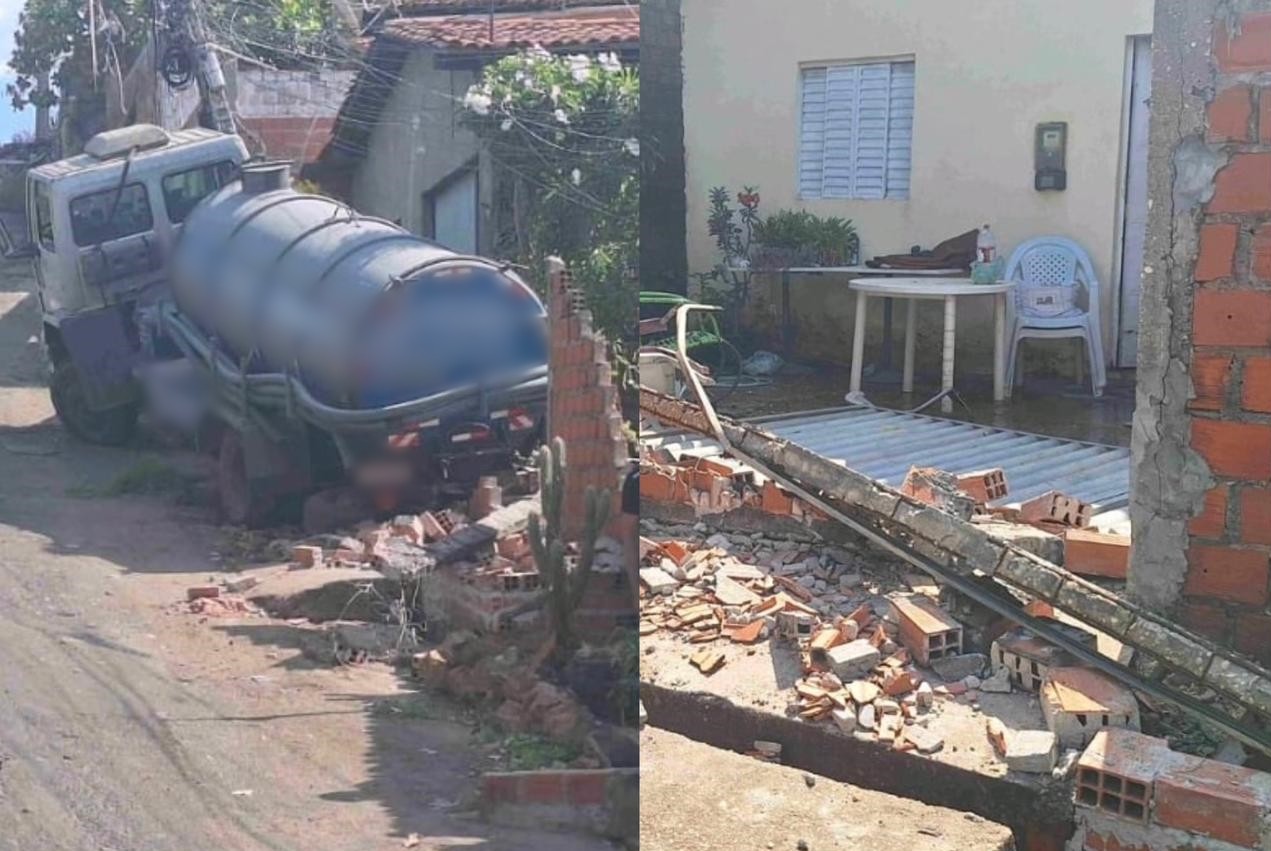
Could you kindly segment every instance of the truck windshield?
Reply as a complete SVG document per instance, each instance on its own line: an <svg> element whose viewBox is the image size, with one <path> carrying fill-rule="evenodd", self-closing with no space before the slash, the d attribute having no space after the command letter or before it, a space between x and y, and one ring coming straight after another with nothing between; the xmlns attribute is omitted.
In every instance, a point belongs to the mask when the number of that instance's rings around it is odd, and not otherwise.
<svg viewBox="0 0 1271 851"><path fill-rule="evenodd" d="M78 197L70 203L70 212L73 238L76 245L81 247L92 246L151 230L153 226L153 219L145 186L140 183L130 183L122 189L113 217L110 213L117 190L112 188Z"/></svg>
<svg viewBox="0 0 1271 851"><path fill-rule="evenodd" d="M170 221L175 224L182 223L193 209L201 200L229 182L232 178L234 167L228 160L168 175L161 180L164 202Z"/></svg>

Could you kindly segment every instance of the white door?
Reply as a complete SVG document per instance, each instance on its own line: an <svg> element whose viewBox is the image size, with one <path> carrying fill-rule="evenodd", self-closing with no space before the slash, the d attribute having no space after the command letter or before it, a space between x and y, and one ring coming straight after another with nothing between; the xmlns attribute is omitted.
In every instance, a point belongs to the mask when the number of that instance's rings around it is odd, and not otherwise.
<svg viewBox="0 0 1271 851"><path fill-rule="evenodd" d="M470 171L454 179L434 196L434 231L436 242L458 253L477 254L477 171Z"/></svg>
<svg viewBox="0 0 1271 851"><path fill-rule="evenodd" d="M1140 299L1147 217L1147 171L1152 63L1150 36L1132 38L1131 68L1123 231L1123 244L1119 309L1120 325L1116 363L1121 367L1136 366Z"/></svg>

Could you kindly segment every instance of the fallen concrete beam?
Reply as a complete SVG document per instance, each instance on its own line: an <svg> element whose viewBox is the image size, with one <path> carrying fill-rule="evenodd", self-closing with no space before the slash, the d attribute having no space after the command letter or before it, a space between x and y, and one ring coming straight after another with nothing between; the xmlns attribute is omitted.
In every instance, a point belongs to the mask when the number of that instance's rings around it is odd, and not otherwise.
<svg viewBox="0 0 1271 851"><path fill-rule="evenodd" d="M871 540L1015 621L1025 625L1133 688L1169 701L1263 751L1271 753L1271 733L1242 721L1247 712L1271 718L1271 673L1249 660L1192 634L1173 623L969 523L906 496L856 471L757 428L728 420L695 405L642 388L641 409L659 420L721 440L728 451L775 479L830 516L867 535ZM1203 702L1076 644L1035 618L1004 605L967 581L977 576L988 576L1015 592L1045 602L1088 625L1113 636L1142 654L1157 673L1177 673L1213 689L1238 709Z"/></svg>

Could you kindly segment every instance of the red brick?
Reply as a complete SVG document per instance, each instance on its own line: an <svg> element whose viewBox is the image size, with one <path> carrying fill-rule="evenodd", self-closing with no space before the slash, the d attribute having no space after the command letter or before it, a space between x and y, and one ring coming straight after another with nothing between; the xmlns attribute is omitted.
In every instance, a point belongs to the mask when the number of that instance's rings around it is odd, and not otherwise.
<svg viewBox="0 0 1271 851"><path fill-rule="evenodd" d="M1256 229L1252 238L1250 247L1251 257L1251 270L1254 276L1263 279L1271 279L1271 226L1263 225ZM1271 95L1267 99L1271 104Z"/></svg>
<svg viewBox="0 0 1271 851"><path fill-rule="evenodd" d="M1247 358L1244 363L1244 373L1241 405L1247 410L1264 413L1271 413L1271 357Z"/></svg>
<svg viewBox="0 0 1271 851"><path fill-rule="evenodd" d="M1108 534L1082 529L1074 529L1066 532L1064 538L1064 566L1072 572L1085 576L1098 576L1121 579L1126 579L1130 553L1130 539L1125 536Z"/></svg>
<svg viewBox="0 0 1271 851"><path fill-rule="evenodd" d="M1210 760L1196 760L1158 775L1154 784L1154 821L1161 825L1191 832L1246 848L1261 848L1262 818L1267 796L1258 792L1258 774L1251 770Z"/></svg>
<svg viewBox="0 0 1271 851"><path fill-rule="evenodd" d="M502 773L487 773L481 777L481 792L483 800L489 803L512 803L517 801L519 797L519 778L516 774Z"/></svg>
<svg viewBox="0 0 1271 851"><path fill-rule="evenodd" d="M1236 548L1198 544L1192 544L1187 552L1188 572L1184 587L1184 594L1195 597L1206 597L1262 607L1267 602L1268 554L1265 550Z"/></svg>
<svg viewBox="0 0 1271 851"><path fill-rule="evenodd" d="M566 801L576 806L593 806L604 805L606 798L606 788L608 773L602 770L578 770L565 773Z"/></svg>
<svg viewBox="0 0 1271 851"><path fill-rule="evenodd" d="M1228 164L1217 173L1215 180L1215 193L1207 208L1214 213L1234 213L1257 212L1271 210L1271 153L1240 153L1232 156Z"/></svg>
<svg viewBox="0 0 1271 851"><path fill-rule="evenodd" d="M1194 344L1198 346L1255 347L1271 346L1271 293L1249 290L1218 291L1203 289L1196 293L1193 320Z"/></svg>
<svg viewBox="0 0 1271 851"><path fill-rule="evenodd" d="M1250 140L1249 126L1252 113L1252 100L1250 87L1246 85L1237 85L1219 91L1208 107L1207 137L1209 141L1238 141L1245 142Z"/></svg>
<svg viewBox="0 0 1271 851"><path fill-rule="evenodd" d="M1271 479L1271 426L1261 424L1241 423L1207 419L1192 419L1191 445L1208 463L1212 472L1217 475L1239 479L1260 481Z"/></svg>
<svg viewBox="0 0 1271 851"><path fill-rule="evenodd" d="M1153 849L1146 845L1124 844L1114 833L1102 834L1092 830L1087 830L1082 847L1084 851L1164 851L1164 849Z"/></svg>
<svg viewBox="0 0 1271 851"><path fill-rule="evenodd" d="M1236 649L1252 657L1264 665L1271 662L1271 617L1265 614L1241 614L1235 618L1235 645Z"/></svg>
<svg viewBox="0 0 1271 851"><path fill-rule="evenodd" d="M1233 276L1234 262L1239 226L1233 223L1204 224L1199 231L1198 255L1194 273L1195 280L1204 282Z"/></svg>
<svg viewBox="0 0 1271 851"><path fill-rule="evenodd" d="M1228 485L1219 485L1206 492L1201 513L1189 522L1189 532L1193 535L1206 538L1220 538L1225 531L1228 496Z"/></svg>
<svg viewBox="0 0 1271 851"><path fill-rule="evenodd" d="M1271 13L1255 13L1242 16L1237 33L1229 31L1226 21L1221 15L1215 27L1214 54L1220 69L1224 72L1234 72L1271 70Z"/></svg>
<svg viewBox="0 0 1271 851"><path fill-rule="evenodd" d="M1245 543L1256 544L1271 544L1271 488L1244 488L1240 494L1240 540Z"/></svg>
<svg viewBox="0 0 1271 851"><path fill-rule="evenodd" d="M1227 384L1233 359L1231 356L1220 356L1196 354L1193 359L1190 371L1194 387L1195 398L1190 401L1188 407L1192 410L1220 411L1225 401Z"/></svg>
<svg viewBox="0 0 1271 851"><path fill-rule="evenodd" d="M665 503L674 502L683 497L687 496L687 491L677 477L672 476L659 470L649 469L643 469L640 475L640 493L641 499L647 499L653 502L661 502Z"/></svg>
<svg viewBox="0 0 1271 851"><path fill-rule="evenodd" d="M566 803L563 773L559 771L546 770L525 772L521 774L520 781L519 799L521 803L558 804Z"/></svg>
<svg viewBox="0 0 1271 851"><path fill-rule="evenodd" d="M761 490L761 508L764 512L782 515L790 515L793 510L793 497L785 492L771 480L766 480Z"/></svg>
<svg viewBox="0 0 1271 851"><path fill-rule="evenodd" d="M1178 616L1181 623L1188 629L1218 641L1226 641L1229 626L1231 621L1226 611L1218 606L1196 602L1187 602L1179 606Z"/></svg>

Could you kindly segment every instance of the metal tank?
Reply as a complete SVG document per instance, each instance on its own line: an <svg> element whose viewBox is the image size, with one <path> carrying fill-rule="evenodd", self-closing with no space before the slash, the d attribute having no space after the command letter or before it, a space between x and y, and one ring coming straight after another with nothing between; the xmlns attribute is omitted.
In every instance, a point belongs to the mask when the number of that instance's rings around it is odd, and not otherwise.
<svg viewBox="0 0 1271 851"><path fill-rule="evenodd" d="M496 384L541 370L547 359L546 313L538 297L512 272L487 259L459 255L382 220L363 216L337 200L293 191L285 163L245 166L241 177L201 203L186 221L172 258L172 286L176 308L246 373L289 374L322 403L349 410L383 408L471 384Z"/></svg>

